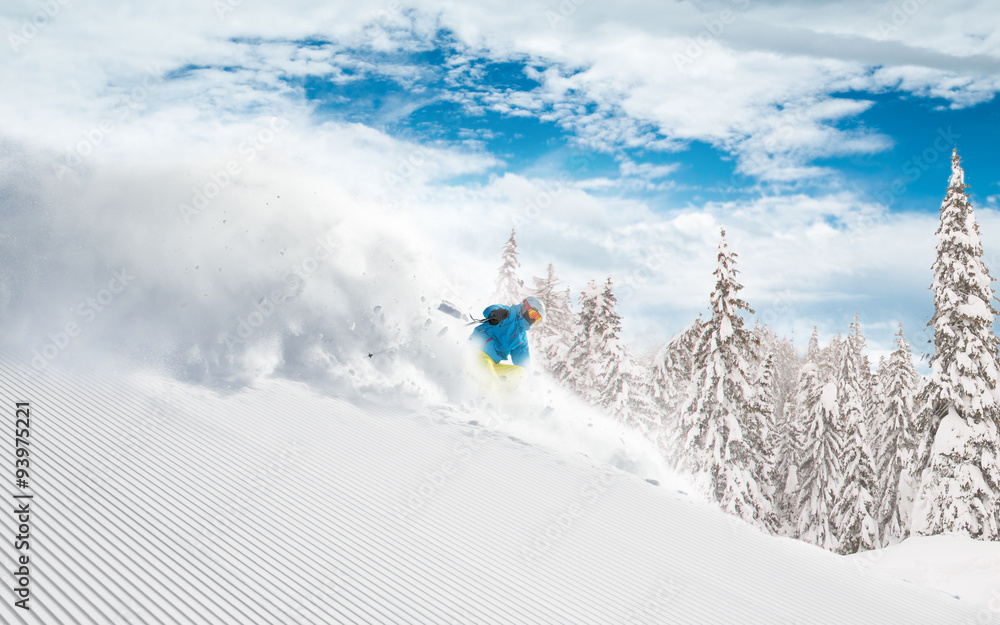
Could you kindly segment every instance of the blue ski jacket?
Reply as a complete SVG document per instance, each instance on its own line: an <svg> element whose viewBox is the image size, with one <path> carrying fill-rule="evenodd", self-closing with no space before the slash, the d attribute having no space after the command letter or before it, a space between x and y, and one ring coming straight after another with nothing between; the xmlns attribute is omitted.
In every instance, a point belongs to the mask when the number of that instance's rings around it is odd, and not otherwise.
<svg viewBox="0 0 1000 625"><path fill-rule="evenodd" d="M530 324L520 313L520 306L491 305L485 309L483 315L488 319L493 311L499 309L506 309L509 313L506 319L495 325L491 325L487 322L482 323L476 327L470 336L469 340L472 345L487 354L496 364L510 356L512 364L528 369L530 362L530 358L527 335Z"/></svg>

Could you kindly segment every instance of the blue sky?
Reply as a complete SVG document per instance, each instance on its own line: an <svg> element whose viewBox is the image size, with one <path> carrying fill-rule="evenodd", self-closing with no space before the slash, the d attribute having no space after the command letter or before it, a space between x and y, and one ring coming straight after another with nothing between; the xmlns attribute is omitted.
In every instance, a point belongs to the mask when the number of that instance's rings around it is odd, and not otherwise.
<svg viewBox="0 0 1000 625"><path fill-rule="evenodd" d="M580 143L576 132L540 115L526 115L471 108L466 102L484 91L531 93L543 84L528 73L547 69L542 59L494 60L488 57L471 58L455 49L455 43L442 33L428 50L406 55L389 55L363 49L348 50L351 55L373 65L404 64L414 72L402 78L378 75L351 74L348 81L331 80L331 76L314 76L295 82L314 105L317 118L366 124L405 140L460 145L474 142L501 162L483 174L507 172L529 175L568 171L578 178L598 176L619 177L621 156L641 165L677 167L665 189L643 189L622 185L607 192L642 199L655 209L667 211L680 206L788 190L762 187L754 177L739 175L733 155L724 147L695 139L678 143L666 149L606 145L596 150ZM1000 193L994 173L996 159L992 146L1000 142L1000 105L994 100L954 110L943 97L918 97L905 91L887 89L876 92L850 92L831 94L836 97L873 103L867 110L838 120L834 127L848 132L860 129L885 135L888 145L878 151L815 159L815 163L829 170L827 175L794 186L809 193L845 186L887 205L891 211L937 211L950 170L950 148L960 146L970 180L983 181L969 192L981 206ZM447 64L456 57L482 72L475 80L447 80ZM585 153L591 161L585 172L571 167L571 155Z"/></svg>
<svg viewBox="0 0 1000 625"><path fill-rule="evenodd" d="M0 8L0 32L8 33L0 81L0 140L20 153L10 197L51 194L49 214L65 211L65 236L91 251L98 268L116 248L106 231L151 209L151 224L191 199L230 160L252 174L239 177L203 221L204 232L178 231L173 249L213 249L235 216L253 220L246 233L276 218L320 222L389 211L391 228L438 263L451 296L476 309L489 297L502 245L514 226L526 283L551 264L575 295L590 281L611 279L619 290L625 336L641 351L655 349L707 307L721 227L738 255L745 296L761 318L803 347L814 325L826 341L859 314L874 357L889 350L899 323L915 345L924 345L937 212L947 184L950 152L957 139L991 268L1000 272L1000 175L994 147L1000 138L1000 36L994 28L1000 9L984 0L953 5L919 1L905 5L831 0L804 5L773 0L626 2L612 6L587 0L457 3L446 0L417 0L373 6L293 0L286 5L183 2L116 13L107 2L72 3L31 32L36 5L26 0ZM251 252L269 238L228 242L222 251L246 249L248 267L263 255L271 267L293 252L293 244ZM142 190L90 209L79 207L106 187ZM216 292L242 292L262 278L251 275L222 284ZM276 119L284 120L277 135L267 128ZM71 174L52 175L69 162ZM273 232L296 231L275 222Z"/></svg>

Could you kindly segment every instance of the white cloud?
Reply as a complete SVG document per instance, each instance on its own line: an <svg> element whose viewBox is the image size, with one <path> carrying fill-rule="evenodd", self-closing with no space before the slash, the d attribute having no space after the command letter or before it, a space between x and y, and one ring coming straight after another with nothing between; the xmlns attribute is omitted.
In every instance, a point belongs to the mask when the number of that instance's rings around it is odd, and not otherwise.
<svg viewBox="0 0 1000 625"><path fill-rule="evenodd" d="M286 258L303 259L315 234L334 231L351 253L338 258L349 285L326 273L301 299L307 306L282 321L287 336L316 336L374 304L363 285L374 279L411 298L415 271L460 282L473 302L489 292L503 239L517 226L526 278L551 262L573 288L610 275L623 290L622 305L630 333L659 327L666 339L708 304L719 227L725 225L739 258L748 300L803 343L814 323L828 333L845 328L856 309L886 311L886 318L905 321L910 337L926 319L935 216L889 214L849 192L777 196L657 211L636 200L594 196L622 182L595 177L576 184L553 177L495 176L483 184L445 184L455 175L487 173L502 162L473 148L407 143L363 125L323 122L287 76L350 80L350 72L379 73L413 86L410 64L374 65L345 52L341 41L390 53L426 49L439 28L447 28L467 47L459 56L539 60L541 87L527 93L482 87L462 103L540 117L576 131L582 143L613 151L622 145L668 151L697 139L730 151L742 171L765 180L791 181L825 174L814 158L883 151L892 140L873 130L845 130L838 126L871 104L830 95L845 90L900 90L965 106L992 97L999 87L989 70L998 52L994 5L980 2L947 7L929 3L884 41L877 41L879 10L864 3L826 3L809 10L755 1L718 35L698 38L727 3L698 8L692 3L584 3L554 27L545 16L556 3L424 2L387 13L347 3L292 1L281 6L244 3L221 19L205 1L137 5L126 10L98 0L71 4L16 53L7 46L0 61L3 221L0 303L8 314L7 332L37 338L62 325L64 309L86 296L122 263L144 276L127 294L134 302L109 314L102 336L109 346L133 342L178 354L196 344L205 359L217 337L281 271ZM244 173L191 226L176 211L233 160ZM636 165L621 159L622 175L664 185L676 174L676 165ZM0 32L16 32L36 5L21 2L0 9ZM276 117L290 122L246 159L245 152ZM482 77L457 59L450 78L458 84L473 85ZM54 175L67 149L81 161L61 180ZM983 232L1000 232L995 212L983 211ZM336 43L299 48L290 42L311 38ZM678 65L674 55L690 55L692 63Z"/></svg>
<svg viewBox="0 0 1000 625"><path fill-rule="evenodd" d="M498 20L487 17L496 7L486 4L473 9L443 11L442 20L463 34L469 21L478 24L466 42L493 50L506 49L558 62L563 71L552 68L536 76L544 81L524 110L537 111L541 101L551 112L546 117L574 130L586 145L611 150L620 145L672 150L678 141L702 140L735 153L743 171L768 179L789 180L821 176L829 172L808 165L813 158L883 151L891 140L871 130L842 131L835 126L871 104L831 98L830 93L847 90L876 91L893 88L925 97L943 97L958 108L987 100L999 89L1000 57L996 35L979 27L988 16L996 17L997 8L981 1L958 6L924 3L893 27L891 42L879 40L879 20L893 20L891 7L850 2L829 2L803 9L785 3L720 2L700 7L689 3L657 4L654 21L646 4L618 5L613 18L606 7L586 2L554 25L537 17L559 7L527 5L524 11ZM794 135L775 135L774 128L786 126L789 105L796 113ZM507 106L516 111L519 105L512 95ZM579 113L582 106L595 108L595 112ZM490 94L494 102L506 94Z"/></svg>
<svg viewBox="0 0 1000 625"><path fill-rule="evenodd" d="M628 158L621 160L619 169L623 176L634 176L650 180L654 180L666 177L677 171L681 166L677 163L662 165L655 165L648 163L638 164Z"/></svg>
<svg viewBox="0 0 1000 625"><path fill-rule="evenodd" d="M124 16L103 9L101 3L72 3L17 54L4 48L9 60L0 87L19 96L0 103L0 113L32 131L7 129L7 134L71 136L98 120L151 66L171 70L189 65L242 68L238 71L199 70L186 77L190 103L213 112L274 105L274 99L291 95L281 76L323 76L335 82L374 72L415 88L420 68L405 64L372 65L342 52L342 45L364 45L386 52L426 50L439 28L448 28L470 48L468 52L498 59L536 58L554 65L537 76L544 85L531 93L482 87L463 102L513 115L539 116L573 130L585 145L612 151L621 145L671 151L684 141L704 141L735 154L742 171L765 179L788 180L821 176L829 172L809 165L814 158L885 150L890 141L873 130L839 130L835 124L859 113L868 103L831 98L833 91L898 89L926 97L943 97L959 107L989 100L998 89L997 35L980 27L996 9L985 2L945 8L925 2L895 28L889 42L877 39L878 21L892 18L890 6L827 2L803 11L783 2L659 3L654 10L640 1L610 9L595 3L582 3L553 28L546 12L568 12L558 4L524 2L515 10L499 3L424 2L362 10L345 4L301 2L280 9L243 3L220 18L207 4L190 3L140 9ZM15 32L30 10L9 7L0 27ZM343 43L298 49L290 41L318 37ZM417 98L382 120L389 123L428 101ZM453 79L467 86L483 78L472 69L470 75L453 74Z"/></svg>

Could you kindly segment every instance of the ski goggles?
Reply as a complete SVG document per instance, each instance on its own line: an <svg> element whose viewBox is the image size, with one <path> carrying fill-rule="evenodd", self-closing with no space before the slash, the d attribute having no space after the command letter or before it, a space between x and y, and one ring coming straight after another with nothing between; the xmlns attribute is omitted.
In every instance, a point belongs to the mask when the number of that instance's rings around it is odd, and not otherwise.
<svg viewBox="0 0 1000 625"><path fill-rule="evenodd" d="M522 313L525 317L532 325L541 319L541 313L537 310L531 307L531 305L525 300L522 304Z"/></svg>

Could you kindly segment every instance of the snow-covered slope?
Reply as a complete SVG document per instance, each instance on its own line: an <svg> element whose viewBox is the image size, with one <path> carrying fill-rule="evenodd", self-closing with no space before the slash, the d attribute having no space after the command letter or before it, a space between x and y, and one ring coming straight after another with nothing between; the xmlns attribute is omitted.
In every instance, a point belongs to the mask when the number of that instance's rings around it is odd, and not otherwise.
<svg viewBox="0 0 1000 625"><path fill-rule="evenodd" d="M937 624L974 622L982 607L869 571L851 561L794 541L768 537L685 495L581 455L550 451L489 428L443 414L382 405L354 397L330 398L294 382L264 381L227 396L149 374L105 372L91 376L32 372L9 361L1 361L5 430L12 433L15 401L30 401L32 412L31 612L13 608L13 593L0 606L2 623L736 623ZM12 571L14 519L0 514L3 566ZM15 491L12 478L2 486L9 504Z"/></svg>
<svg viewBox="0 0 1000 625"><path fill-rule="evenodd" d="M880 550L855 554L848 557L861 567L886 573L929 588L935 588L983 606L985 616L980 616L977 622L1000 622L1000 543L976 540L964 535L937 535L933 536L913 536L899 544Z"/></svg>

